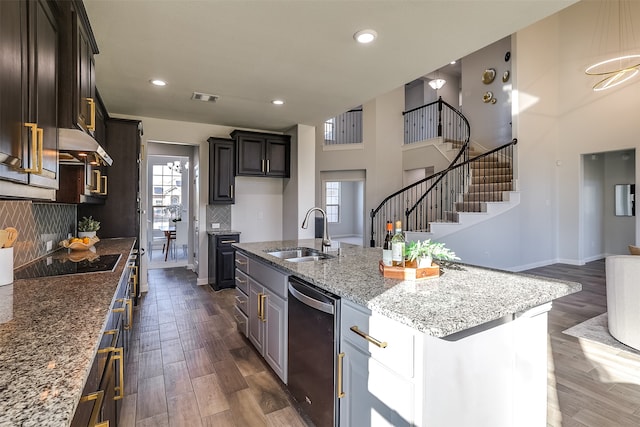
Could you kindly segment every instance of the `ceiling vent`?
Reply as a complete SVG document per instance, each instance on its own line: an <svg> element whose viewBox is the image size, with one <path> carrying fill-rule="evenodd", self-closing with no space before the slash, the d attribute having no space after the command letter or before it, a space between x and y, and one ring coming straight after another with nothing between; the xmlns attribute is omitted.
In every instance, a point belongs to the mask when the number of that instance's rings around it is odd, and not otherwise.
<svg viewBox="0 0 640 427"><path fill-rule="evenodd" d="M215 103L219 98L219 96L215 95L197 92L193 92L191 99L195 100L199 100L205 102L210 102Z"/></svg>

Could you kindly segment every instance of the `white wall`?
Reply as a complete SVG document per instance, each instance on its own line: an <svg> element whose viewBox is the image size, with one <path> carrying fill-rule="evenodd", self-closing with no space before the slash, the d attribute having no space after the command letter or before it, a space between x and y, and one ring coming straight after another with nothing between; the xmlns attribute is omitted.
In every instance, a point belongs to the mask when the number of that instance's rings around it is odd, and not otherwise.
<svg viewBox="0 0 640 427"><path fill-rule="evenodd" d="M283 234L283 239L314 238L314 228L301 229L301 224L308 209L315 206L315 147L316 127L304 125L298 125L287 132L291 137L291 178L284 181L284 208L282 222Z"/></svg>
<svg viewBox="0 0 640 427"><path fill-rule="evenodd" d="M511 98L512 76L505 84L502 80L503 73L508 70L512 74L512 60L505 61L505 53L511 51L511 38L507 37L465 57L462 60L462 109L470 124L472 140L487 148L495 148L512 140L511 115ZM483 83L482 78L484 71L490 68L496 69L496 78L489 84ZM483 95L488 91L492 92L497 101L495 104L483 102Z"/></svg>

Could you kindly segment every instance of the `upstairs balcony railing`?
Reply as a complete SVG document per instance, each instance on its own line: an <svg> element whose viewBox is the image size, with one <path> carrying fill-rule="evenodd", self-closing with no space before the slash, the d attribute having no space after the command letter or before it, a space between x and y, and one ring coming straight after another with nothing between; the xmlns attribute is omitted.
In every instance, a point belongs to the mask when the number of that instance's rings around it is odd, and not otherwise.
<svg viewBox="0 0 640 427"><path fill-rule="evenodd" d="M410 144L425 140L441 137L446 141L457 142L463 143L469 140L470 134L470 126L465 116L458 110L440 98L435 101L413 109L403 112L404 120L404 144Z"/></svg>
<svg viewBox="0 0 640 427"><path fill-rule="evenodd" d="M326 121L324 127L325 141L325 145L359 144L363 142L362 123L362 108L356 108L348 111Z"/></svg>

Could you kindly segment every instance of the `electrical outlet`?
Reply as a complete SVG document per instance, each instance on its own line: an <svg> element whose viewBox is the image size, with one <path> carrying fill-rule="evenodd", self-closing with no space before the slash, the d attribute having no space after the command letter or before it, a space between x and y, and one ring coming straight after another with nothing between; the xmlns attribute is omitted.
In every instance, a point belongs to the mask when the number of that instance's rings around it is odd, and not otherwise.
<svg viewBox="0 0 640 427"><path fill-rule="evenodd" d="M220 223L212 223L211 226L212 229L219 229L220 227Z"/></svg>
<svg viewBox="0 0 640 427"><path fill-rule="evenodd" d="M53 247L53 241L50 240L46 242L46 251L51 251Z"/></svg>

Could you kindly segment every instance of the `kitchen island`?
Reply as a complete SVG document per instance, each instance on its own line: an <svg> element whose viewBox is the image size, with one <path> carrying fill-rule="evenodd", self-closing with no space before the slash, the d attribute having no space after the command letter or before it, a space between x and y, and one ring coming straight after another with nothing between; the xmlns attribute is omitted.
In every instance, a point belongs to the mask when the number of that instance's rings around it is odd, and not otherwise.
<svg viewBox="0 0 640 427"><path fill-rule="evenodd" d="M0 426L69 426L79 402L97 350L104 333L110 311L114 303L114 295L122 278L126 273L127 260L135 242L135 238L104 239L95 245L96 255L119 254L119 259L113 271L55 276L14 280L13 287L12 320L0 325ZM66 249L49 255L53 258L63 256Z"/></svg>
<svg viewBox="0 0 640 427"><path fill-rule="evenodd" d="M552 300L581 290L581 284L454 263L442 263L440 277L415 280L399 280L386 278L377 270L382 250L342 244L339 255L330 259L302 262L291 262L268 253L303 247L321 249L321 239L235 244L242 264L252 284L258 263L290 276L294 276L342 298L336 337L338 352L334 361L336 408L336 419L341 427L368 425L385 426L530 427L546 426L547 354L547 315ZM270 305L269 279L258 280L263 287L258 299L258 323L267 321L267 327L273 319L264 309ZM291 348L285 327L277 345ZM255 315L249 292L249 325ZM308 402L312 413L313 395ZM264 347L270 346L268 335ZM286 368L286 357L281 364Z"/></svg>
<svg viewBox="0 0 640 427"><path fill-rule="evenodd" d="M381 258L381 249L365 248L342 243L338 258L320 261L293 263L266 253L277 249L303 247L322 248L320 239L297 240L234 244L235 247L272 265L328 291L431 336L444 337L511 315L525 311L581 290L581 284L472 266L459 263L448 263L443 265L440 277L433 279L421 279L414 281L406 281L384 278L378 270L378 263Z"/></svg>

